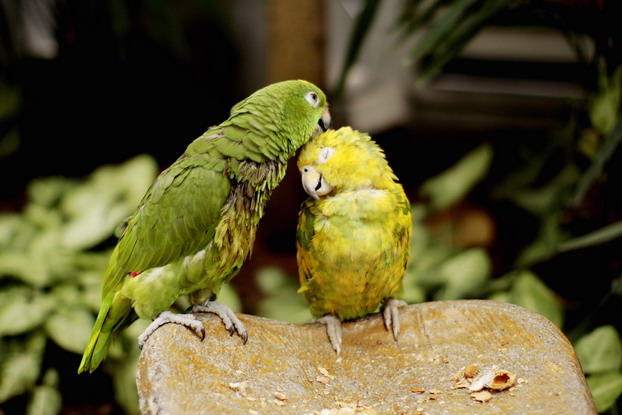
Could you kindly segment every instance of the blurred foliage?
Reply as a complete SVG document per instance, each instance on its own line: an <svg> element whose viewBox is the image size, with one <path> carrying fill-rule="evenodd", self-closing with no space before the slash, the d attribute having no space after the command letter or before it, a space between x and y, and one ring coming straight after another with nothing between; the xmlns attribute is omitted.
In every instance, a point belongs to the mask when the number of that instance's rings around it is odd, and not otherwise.
<svg viewBox="0 0 622 415"><path fill-rule="evenodd" d="M613 74L622 63L622 34L617 21L622 9L619 1L603 0L588 1L577 0L403 0L400 14L395 24L399 43L421 36L405 58L406 63L418 66L418 80L423 83L430 81L453 59L458 56L464 47L486 27L495 26L524 28L529 27L544 27L558 29L570 43L580 60L593 66L602 65L608 75ZM379 10L385 2L378 0L363 0L363 6L354 23L343 66L335 92L339 97L343 93L347 76L357 59L370 29ZM619 88L615 88L614 81L619 78L612 77L609 81L601 79L600 90L603 95L614 94L619 96ZM586 45L581 36L588 36L591 41ZM608 112L609 120L615 119L615 113Z"/></svg>
<svg viewBox="0 0 622 415"><path fill-rule="evenodd" d="M55 359L45 352L51 341L67 352L80 356L87 342L101 302L101 286L104 273L114 240L113 233L118 224L131 214L154 179L159 168L150 156L138 156L119 166L102 166L83 180L54 177L38 179L30 184L26 203L22 212L0 214L0 410L6 405L14 409L20 397L25 402L27 414L59 414L63 400L59 388L63 384L67 387L78 382L77 363L68 379L59 377L66 362ZM121 333L113 344L101 370L112 377L116 400L128 414L138 413L135 377L139 351L136 340L149 321L139 320ZM241 310L239 296L228 286L224 286L219 299L236 310Z"/></svg>
<svg viewBox="0 0 622 415"><path fill-rule="evenodd" d="M588 375L587 380L595 400L598 412L602 412L612 407L622 392L622 343L619 335L615 328L609 325L604 325L581 337L575 345L576 351L581 361L584 372Z"/></svg>
<svg viewBox="0 0 622 415"><path fill-rule="evenodd" d="M58 388L60 383L75 381L58 378L62 362L46 360L49 341L68 352L81 355L86 344L100 304L102 278L110 253L109 249L101 249L117 225L132 212L155 177L157 166L151 157L139 156L119 166L102 166L83 181L58 177L37 179L29 185L26 205L21 213L7 213L0 216L0 404L21 395L28 396L26 414L56 414L61 410L62 398ZM134 373L127 377L127 368L135 368L138 352L135 339L140 329L140 322L122 334L111 351L104 369L113 376L116 389L126 391L118 400L128 413L137 413Z"/></svg>
<svg viewBox="0 0 622 415"><path fill-rule="evenodd" d="M492 161L493 151L491 145L482 145L472 152L466 155L453 166L445 172L425 182L420 188L420 192L423 197L429 200L429 208L436 210L444 210L463 198L473 185L481 180L487 172Z"/></svg>
<svg viewBox="0 0 622 415"><path fill-rule="evenodd" d="M255 276L258 285L261 291L265 295L258 303L255 307L255 314L277 320L298 323L302 323L311 321L312 317L310 312L302 295L296 293L299 287L298 283L290 276L280 268L272 266L268 266L259 270Z"/></svg>

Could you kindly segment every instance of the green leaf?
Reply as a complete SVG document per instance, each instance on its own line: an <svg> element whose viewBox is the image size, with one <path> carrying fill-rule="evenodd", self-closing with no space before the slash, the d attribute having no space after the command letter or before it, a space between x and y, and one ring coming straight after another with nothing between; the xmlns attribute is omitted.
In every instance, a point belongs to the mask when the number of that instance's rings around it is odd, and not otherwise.
<svg viewBox="0 0 622 415"><path fill-rule="evenodd" d="M609 77L607 71L601 67L599 75L599 86L597 92L590 102L590 108L589 113L592 124L601 134L605 135L610 134L616 123L620 114L620 110L622 91L622 66L618 66L615 72Z"/></svg>
<svg viewBox="0 0 622 415"><path fill-rule="evenodd" d="M36 258L41 267L43 267L48 275L48 281L31 281L30 283L37 286L48 285L51 283L64 280L72 280L75 276L75 256L73 252L61 246L60 237L61 236L60 229L56 230L47 230L34 237L28 252L31 258Z"/></svg>
<svg viewBox="0 0 622 415"><path fill-rule="evenodd" d="M429 4L424 4L425 9L418 9L422 2L410 1L404 3L404 9L397 23L397 25L402 27L402 33L400 37L400 42L403 42L413 36L415 31L431 21L433 17L442 7L446 3L445 0L437 0Z"/></svg>
<svg viewBox="0 0 622 415"><path fill-rule="evenodd" d="M104 240L112 234L115 227L128 215L129 211L118 206L110 206L107 199L102 196L95 196L96 191L94 190L88 197L92 203L89 210L85 210L82 214L73 218L65 227L62 242L65 247L78 250L89 248Z"/></svg>
<svg viewBox="0 0 622 415"><path fill-rule="evenodd" d="M0 120L4 121L15 116L17 114L22 103L22 94L19 86L2 81L0 83L0 96L2 96L2 100L0 100Z"/></svg>
<svg viewBox="0 0 622 415"><path fill-rule="evenodd" d="M380 0L365 0L365 4L357 17L352 30L349 41L343 68L342 69L335 89L332 94L337 101L342 99L348 73L356 61L366 37L372 25Z"/></svg>
<svg viewBox="0 0 622 415"><path fill-rule="evenodd" d="M510 292L512 303L526 308L538 313L546 317L559 327L563 325L563 315L561 306L553 291L548 288L535 274L527 270L516 271L516 279Z"/></svg>
<svg viewBox="0 0 622 415"><path fill-rule="evenodd" d="M430 236L426 229L424 222L426 217L426 206L420 203L412 204L411 212L412 222L412 228L413 230L410 241L410 255L411 261L409 262L409 266L414 266L416 260L425 255L425 251L427 250L430 243Z"/></svg>
<svg viewBox="0 0 622 415"><path fill-rule="evenodd" d="M455 249L449 246L442 244L435 244L427 247L424 251L420 251L417 256L411 256L404 278L404 283L411 281L425 288L437 287L444 282L438 275L440 267L456 253Z"/></svg>
<svg viewBox="0 0 622 415"><path fill-rule="evenodd" d="M24 217L31 223L37 227L37 229L56 229L62 226L63 219L60 212L57 209L36 204L30 203L25 208L23 212Z"/></svg>
<svg viewBox="0 0 622 415"><path fill-rule="evenodd" d="M29 285L36 287L42 287L48 284L53 277L43 262L38 258L33 258L30 253L19 251L7 250L0 253L0 276L5 276L21 280ZM3 330L0 327L0 332Z"/></svg>
<svg viewBox="0 0 622 415"><path fill-rule="evenodd" d="M109 261L113 249L109 249L104 251L98 252L83 251L74 253L74 259L76 267L81 270L90 271L94 271L98 272L102 274L99 279L101 279Z"/></svg>
<svg viewBox="0 0 622 415"><path fill-rule="evenodd" d="M26 287L17 287L17 286L0 291L0 336L10 336L25 333L44 323L47 318L56 305L56 300L51 296L38 291L32 290Z"/></svg>
<svg viewBox="0 0 622 415"><path fill-rule="evenodd" d="M426 82L436 75L444 66L462 51L462 50L481 29L488 24L491 18L500 11L508 6L509 0L487 0L481 3L481 7L468 13L462 18L458 24L449 26L447 32L438 44L429 51L431 54L431 59L424 64L418 77L420 82Z"/></svg>
<svg viewBox="0 0 622 415"><path fill-rule="evenodd" d="M422 38L418 43L411 54L411 58L413 61L418 59L429 53L439 46L443 41L445 37L455 30L460 21L464 19L467 12L470 7L477 3L478 0L455 0L446 9L444 13L434 21L429 29L424 33Z"/></svg>
<svg viewBox="0 0 622 415"><path fill-rule="evenodd" d="M573 206L578 206L582 201L595 180L600 176L606 163L611 157L622 140L622 116L620 116L612 130L606 137L602 145L591 164L578 183L576 189L572 202Z"/></svg>
<svg viewBox="0 0 622 415"><path fill-rule="evenodd" d="M582 236L570 239L560 244L559 251L562 252L583 248L608 242L622 236L622 221L618 221L610 224L602 228Z"/></svg>
<svg viewBox="0 0 622 415"><path fill-rule="evenodd" d="M261 289L267 296L260 300L257 306L257 315L277 320L298 323L311 321L312 317L302 294L295 293L299 287L297 283L278 267L266 267L258 271L256 276L256 280Z"/></svg>
<svg viewBox="0 0 622 415"><path fill-rule="evenodd" d="M583 369L586 374L593 374L619 370L622 366L622 341L618 333L614 327L610 325L606 325L597 328L590 333L585 335L578 340L575 346L576 352L582 365Z"/></svg>
<svg viewBox="0 0 622 415"><path fill-rule="evenodd" d="M139 415L138 393L136 383L136 377L139 354L137 352L130 355L126 355L122 361L118 361L112 362L106 366L113 376L113 382L116 400L123 408L126 414L131 415Z"/></svg>
<svg viewBox="0 0 622 415"><path fill-rule="evenodd" d="M560 210L546 215L540 220L542 221L537 239L523 249L516 261L516 268L526 268L536 263L549 259L558 253L558 249L560 242L566 237L560 226L561 214Z"/></svg>
<svg viewBox="0 0 622 415"><path fill-rule="evenodd" d="M420 188L421 195L428 200L432 210L441 210L449 207L460 200L486 175L493 157L493 152L492 147L488 144L482 144L462 157L456 164L442 173L425 181Z"/></svg>
<svg viewBox="0 0 622 415"><path fill-rule="evenodd" d="M236 290L229 284L223 284L220 291L218 295L218 301L224 304L229 307L232 311L237 312L242 312L242 304L239 296Z"/></svg>
<svg viewBox="0 0 622 415"><path fill-rule="evenodd" d="M284 285L289 285L287 276L281 268L269 266L261 269L257 272L256 276L256 280L260 288L264 293L269 294L273 293L279 289Z"/></svg>
<svg viewBox="0 0 622 415"><path fill-rule="evenodd" d="M7 235L6 244L6 250L19 251L27 251L33 239L40 231L36 225L27 220L24 214L15 214L15 217L19 217L19 220L15 221L15 227L9 231L9 235ZM5 252L4 248L0 253L0 255ZM2 217L9 216L7 215L2 215Z"/></svg>
<svg viewBox="0 0 622 415"><path fill-rule="evenodd" d="M138 336L143 333L151 321L147 319L138 319L119 334L116 341L112 344L107 358L104 362L105 368L112 375L116 401L122 406L126 414L131 415L138 415L138 396L136 388L136 378L137 364L140 353L137 342Z"/></svg>
<svg viewBox="0 0 622 415"><path fill-rule="evenodd" d="M3 402L15 396L20 395L33 388L40 373L40 369L46 340L44 335L37 333L28 337L25 343L21 341L14 341L9 344L6 352L1 356L0 365L0 402Z"/></svg>
<svg viewBox="0 0 622 415"><path fill-rule="evenodd" d="M20 146L20 130L18 126L12 126L14 127L9 127L5 134L0 137L0 158L7 158L18 150Z"/></svg>
<svg viewBox="0 0 622 415"><path fill-rule="evenodd" d="M402 292L399 298L409 304L415 304L424 302L426 299L426 293L424 289L418 285L414 283L404 283L403 286Z"/></svg>
<svg viewBox="0 0 622 415"><path fill-rule="evenodd" d="M62 237L62 245L68 248L78 250L91 247L112 235L116 227L134 211L144 194L155 178L157 167L153 158L146 156L138 156L118 166L107 166L101 167L92 173L85 182L68 193L61 203L61 209L69 219Z"/></svg>
<svg viewBox="0 0 622 415"><path fill-rule="evenodd" d="M22 224L23 219L21 215L10 213L5 214L0 214L0 247L4 250L8 247L12 240L15 235Z"/></svg>
<svg viewBox="0 0 622 415"><path fill-rule="evenodd" d="M498 291L500 292L495 292L491 294L488 296L488 300L502 302L507 303L511 303L512 298L511 297L510 293L508 292Z"/></svg>
<svg viewBox="0 0 622 415"><path fill-rule="evenodd" d="M434 298L438 300L452 300L466 297L473 294L482 287L490 275L492 265L489 257L485 250L481 248L471 248L460 253L451 258L441 265L438 274L439 278L446 284L444 286Z"/></svg>
<svg viewBox="0 0 622 415"><path fill-rule="evenodd" d="M57 344L65 350L78 354L82 353L88 341L94 321L93 315L88 310L81 308L60 307L48 318L45 324L45 329L48 336Z"/></svg>
<svg viewBox="0 0 622 415"><path fill-rule="evenodd" d="M55 297L58 303L64 307L68 308L75 307L80 307L84 304L81 297L82 293L79 287L76 283L72 281L73 282L67 282L56 285L50 291L51 295Z"/></svg>
<svg viewBox="0 0 622 415"><path fill-rule="evenodd" d="M77 280L79 281L82 291L80 299L82 304L88 307L93 312L97 313L100 307L102 300L101 296L102 290L102 283L104 271L90 271L81 272Z"/></svg>
<svg viewBox="0 0 622 415"><path fill-rule="evenodd" d="M622 393L622 373L616 372L610 373L612 372L590 376L587 378L587 382L593 396L597 411L601 414L613 406L618 398Z"/></svg>
<svg viewBox="0 0 622 415"><path fill-rule="evenodd" d="M542 215L557 207L567 191L573 187L579 178L580 174L576 166L572 164L568 164L551 180L545 185L538 188L525 188L513 190L508 197L525 210L536 215Z"/></svg>
<svg viewBox="0 0 622 415"><path fill-rule="evenodd" d="M137 339L147 328L151 322L151 320L145 319L138 319L121 331L117 337L116 341L113 341L108 353L107 357L104 363L108 361L112 364L118 361L125 361L134 359L134 355L138 356L140 351L138 347ZM184 307L184 311L189 307Z"/></svg>
<svg viewBox="0 0 622 415"><path fill-rule="evenodd" d="M44 376L43 384L35 387L28 405L26 415L55 415L61 412L62 404L62 397L60 392L58 389L58 372L53 368L47 370Z"/></svg>
<svg viewBox="0 0 622 415"><path fill-rule="evenodd" d="M70 189L76 187L78 181L58 176L51 176L53 177L37 178L29 182L27 190L28 201L30 205L36 205L43 208L55 208L59 202Z"/></svg>

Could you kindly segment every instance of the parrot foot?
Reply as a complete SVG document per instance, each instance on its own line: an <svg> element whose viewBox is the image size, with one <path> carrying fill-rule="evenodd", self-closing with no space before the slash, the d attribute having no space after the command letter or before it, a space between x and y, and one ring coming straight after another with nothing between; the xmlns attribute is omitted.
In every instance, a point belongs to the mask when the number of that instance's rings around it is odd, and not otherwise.
<svg viewBox="0 0 622 415"><path fill-rule="evenodd" d="M165 324L170 323L180 324L189 328L192 330L203 340L205 336L205 331L202 322L197 319L191 314L178 314L167 311L162 311L138 338L138 344L140 349L142 349L147 340L156 329Z"/></svg>
<svg viewBox="0 0 622 415"><path fill-rule="evenodd" d="M248 334L243 324L231 309L222 303L208 300L205 303L192 306L190 310L194 313L212 313L218 315L221 319L225 327L229 332L232 337L236 331L242 339L244 344L246 344L248 340Z"/></svg>
<svg viewBox="0 0 622 415"><path fill-rule="evenodd" d="M326 326L326 331L332 347L338 355L340 354L342 339L342 335L341 322L334 314L328 314L324 316L315 320L315 322L322 324Z"/></svg>
<svg viewBox="0 0 622 415"><path fill-rule="evenodd" d="M397 342L400 330L399 315L399 307L407 304L406 302L392 298L388 298L384 303L382 309L382 313L386 329L393 332L392 333L395 340Z"/></svg>

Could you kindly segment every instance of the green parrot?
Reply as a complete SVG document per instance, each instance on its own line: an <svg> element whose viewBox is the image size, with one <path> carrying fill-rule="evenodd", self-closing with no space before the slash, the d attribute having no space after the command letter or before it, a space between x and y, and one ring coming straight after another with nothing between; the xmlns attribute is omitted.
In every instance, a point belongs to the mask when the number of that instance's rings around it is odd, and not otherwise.
<svg viewBox="0 0 622 415"><path fill-rule="evenodd" d="M357 319L377 310L381 303L385 327L391 331L396 342L400 329L398 307L407 304L395 298L401 290L402 280L409 257L409 246L412 229L410 205L402 186L389 166L381 149L368 135L346 127L336 130L330 130L312 139L301 150L297 164L302 176L302 185L309 197L301 206L296 236L297 258L301 286L298 292L304 294L312 314L318 322L326 325L328 337L334 350L340 354L342 341L341 321Z"/></svg>
<svg viewBox="0 0 622 415"><path fill-rule="evenodd" d="M229 118L219 125L211 127L189 145L182 156L158 176L131 217L122 226L122 233L109 261L103 282L101 307L77 373L93 372L103 360L116 332L139 318L155 319L138 340L141 348L151 333L161 325L171 322L187 326L203 338L205 334L202 324L193 314L174 314L168 310L181 295L189 295L193 313L208 312L219 315L230 334L237 332L245 343L248 337L244 326L229 308L215 300L221 286L234 276L251 253L257 226L271 193L284 177L288 160L314 135L329 128L330 116L325 95L317 86L302 80L290 80L266 86L233 106Z"/></svg>

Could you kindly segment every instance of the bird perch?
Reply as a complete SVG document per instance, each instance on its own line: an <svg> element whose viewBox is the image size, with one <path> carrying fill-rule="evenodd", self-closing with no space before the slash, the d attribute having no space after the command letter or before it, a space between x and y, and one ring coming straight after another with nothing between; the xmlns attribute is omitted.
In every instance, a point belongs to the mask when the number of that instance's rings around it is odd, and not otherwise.
<svg viewBox="0 0 622 415"><path fill-rule="evenodd" d="M191 414L208 413L231 414L314 414L339 412L370 414L501 414L597 414L579 363L571 344L556 326L540 315L517 306L489 301L469 300L436 302L406 306L399 309L402 329L398 343L394 341L378 314L343 325L343 345L341 355L336 355L326 337L325 327L317 324L293 324L242 314L238 315L248 330L249 340L245 346L238 336L229 337L218 317L207 314L201 316L206 332L203 342L191 331L179 325L168 324L160 328L149 338L140 356L137 379L141 412L152 414Z"/></svg>

